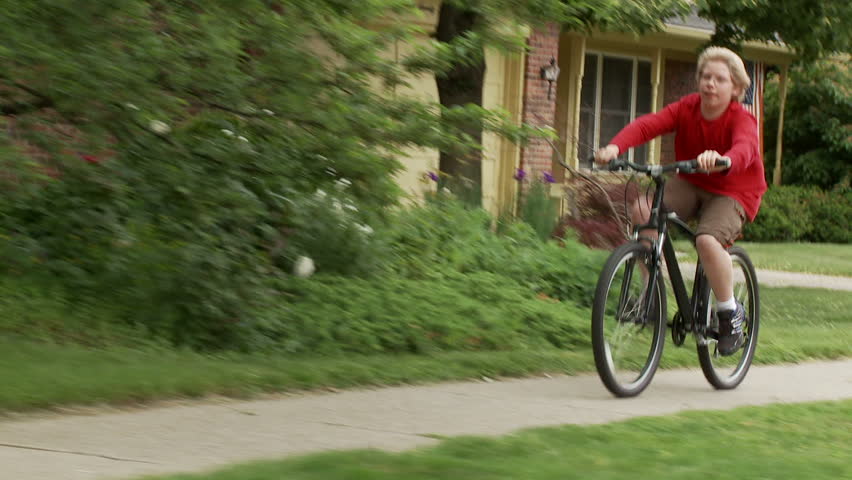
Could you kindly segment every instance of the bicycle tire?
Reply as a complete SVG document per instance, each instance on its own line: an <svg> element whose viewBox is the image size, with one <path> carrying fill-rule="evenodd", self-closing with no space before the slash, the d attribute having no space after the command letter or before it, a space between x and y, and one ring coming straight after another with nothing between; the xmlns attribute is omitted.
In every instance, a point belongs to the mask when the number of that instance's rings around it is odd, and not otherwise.
<svg viewBox="0 0 852 480"><path fill-rule="evenodd" d="M595 363L600 379L608 390L617 397L630 397L638 395L649 385L659 364L665 341L666 319L666 298L662 275L658 274L652 298L652 304L648 318L641 318L641 301L636 301L647 286L648 275L643 276L640 272L634 272L636 259L648 266L650 255L648 248L638 242L631 242L616 248L610 256L602 269L596 288L592 314L592 340ZM626 340L626 345L614 345L614 340ZM638 294L630 293L636 288L640 289ZM633 339L640 340L631 346ZM647 349L642 345L648 341ZM616 366L616 356L620 364Z"/></svg>
<svg viewBox="0 0 852 480"><path fill-rule="evenodd" d="M745 308L747 317L743 330L746 337L745 342L740 350L735 354L729 357L722 357L717 354L715 342L697 343L697 350L699 361L705 377L714 388L722 390L734 389L744 380L753 360L757 345L760 317L759 287L756 272L752 263L744 249L734 246L729 250L734 268L734 287L735 297ZM708 318L712 318L713 312L708 289L705 300Z"/></svg>

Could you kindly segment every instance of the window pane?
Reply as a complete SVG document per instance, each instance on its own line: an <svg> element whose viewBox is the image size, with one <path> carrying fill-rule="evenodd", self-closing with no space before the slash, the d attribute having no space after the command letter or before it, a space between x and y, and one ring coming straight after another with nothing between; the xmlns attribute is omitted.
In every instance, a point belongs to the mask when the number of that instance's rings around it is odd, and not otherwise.
<svg viewBox="0 0 852 480"><path fill-rule="evenodd" d="M581 94L581 106L587 108L594 108L595 104L596 92L595 88L597 81L597 69L598 55L585 55L584 75L583 76Z"/></svg>
<svg viewBox="0 0 852 480"><path fill-rule="evenodd" d="M579 163L581 167L591 168L591 162L586 161L594 154L594 111L591 109L581 109L580 116L580 125L577 142L578 146L578 155Z"/></svg>
<svg viewBox="0 0 852 480"><path fill-rule="evenodd" d="M585 63L580 102L580 121L577 142L580 165L586 167L591 166L586 160L593 154L595 146L605 145L624 127L636 117L651 112L651 62L643 60L634 61L630 58L619 58L596 54L587 54L584 59ZM639 163L646 163L648 147L644 145L635 148L633 152L633 160ZM596 119L599 124L599 136L594 137ZM598 91L601 104L596 106ZM597 68L600 59L602 70ZM634 77L636 81L634 99ZM597 83L600 72L601 82Z"/></svg>
<svg viewBox="0 0 852 480"><path fill-rule="evenodd" d="M629 59L624 59L604 57L603 66L602 103L602 109L607 110L626 112L630 112L631 105L633 70L633 60Z"/></svg>
<svg viewBox="0 0 852 480"><path fill-rule="evenodd" d="M637 82L636 117L649 113L651 110L651 63L647 61L637 61ZM648 151L648 145L646 144L634 148L634 162L643 164L647 163Z"/></svg>
<svg viewBox="0 0 852 480"><path fill-rule="evenodd" d="M642 61L638 61L637 84L637 96L636 111L637 117L650 112L651 110L651 66L650 62Z"/></svg>
<svg viewBox="0 0 852 480"><path fill-rule="evenodd" d="M585 167L591 167L590 163L586 161L594 153L595 141L595 110L596 96L598 55L588 53L585 57L584 73L582 82L581 97L581 105L580 118L577 142L579 165Z"/></svg>
<svg viewBox="0 0 852 480"><path fill-rule="evenodd" d="M630 111L621 113L603 112L601 114L600 141L600 145L607 145L613 137L625 126L630 122Z"/></svg>

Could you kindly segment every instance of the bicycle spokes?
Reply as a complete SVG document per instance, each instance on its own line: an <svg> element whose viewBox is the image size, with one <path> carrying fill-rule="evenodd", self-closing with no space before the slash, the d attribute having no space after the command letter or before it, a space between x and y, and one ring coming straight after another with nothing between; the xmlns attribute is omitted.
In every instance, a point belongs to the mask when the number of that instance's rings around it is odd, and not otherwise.
<svg viewBox="0 0 852 480"><path fill-rule="evenodd" d="M742 347L731 356L723 356L719 354L717 336L714 338L708 335L704 344L699 343L698 348L699 359L705 376L714 387L722 389L728 389L736 387L744 378L751 364L756 347L759 323L759 297L757 280L753 265L744 250L738 247L733 247L730 251L734 269L734 298L745 309L745 321L743 325L744 342ZM708 300L707 313L711 319L716 317ZM708 331L718 332L718 321L715 325L711 322Z"/></svg>
<svg viewBox="0 0 852 480"><path fill-rule="evenodd" d="M593 342L596 364L603 381L612 392L620 396L636 395L646 386L653 374L659 359L665 327L660 320L664 315L659 310L664 307L660 284L655 286L652 294L648 294L648 276L635 270L642 268L647 256L647 250L637 242L620 247L612 255L605 266L597 286L593 314ZM647 298L653 298L652 308L646 308Z"/></svg>

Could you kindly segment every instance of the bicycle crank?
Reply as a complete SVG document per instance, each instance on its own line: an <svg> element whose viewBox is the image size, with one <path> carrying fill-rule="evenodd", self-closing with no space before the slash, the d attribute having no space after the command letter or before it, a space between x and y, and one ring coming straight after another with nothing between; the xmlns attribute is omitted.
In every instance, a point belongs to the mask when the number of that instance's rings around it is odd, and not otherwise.
<svg viewBox="0 0 852 480"><path fill-rule="evenodd" d="M678 311L674 316L671 326L671 330L673 343L677 346L682 346L687 336L687 332L685 322L681 312Z"/></svg>

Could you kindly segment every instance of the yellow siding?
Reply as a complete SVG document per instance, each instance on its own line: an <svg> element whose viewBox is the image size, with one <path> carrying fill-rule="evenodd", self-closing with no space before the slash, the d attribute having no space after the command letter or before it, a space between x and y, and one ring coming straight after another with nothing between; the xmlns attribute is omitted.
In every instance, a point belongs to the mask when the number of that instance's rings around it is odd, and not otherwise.
<svg viewBox="0 0 852 480"><path fill-rule="evenodd" d="M396 181L405 193L407 200L415 202L423 198L424 193L435 190L436 186L434 182L425 180L426 173L430 171L439 172L439 153L436 149L410 148L405 151L405 155L399 159L404 169L397 174ZM397 88L396 95L416 98L426 102L439 103L437 84L433 75L419 75L408 78L408 86ZM418 43L425 43L430 40L424 36L416 39L415 43L405 44L401 43L397 45L399 58L403 58L415 49Z"/></svg>
<svg viewBox="0 0 852 480"><path fill-rule="evenodd" d="M517 185L512 178L513 173L520 160L520 148L508 140L493 133L486 132L483 136L482 177L482 187L483 207L495 216L513 208ZM490 49L486 53L486 71L483 90L483 108L505 110L516 124L520 124L523 105L523 89L524 61L522 54L507 54Z"/></svg>

